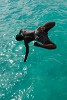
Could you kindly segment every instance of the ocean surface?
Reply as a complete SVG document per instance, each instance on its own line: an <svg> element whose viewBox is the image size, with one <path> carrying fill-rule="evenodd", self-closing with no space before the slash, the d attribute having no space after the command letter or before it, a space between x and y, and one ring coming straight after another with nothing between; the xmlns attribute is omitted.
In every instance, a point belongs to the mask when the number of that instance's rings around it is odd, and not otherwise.
<svg viewBox="0 0 67 100"><path fill-rule="evenodd" d="M67 100L67 1L65 0L0 0L0 100ZM49 50L42 48L34 47L32 42L29 44L30 48L29 56L28 57L27 62L24 62L25 48L24 43L23 41L19 42L15 40L15 36L19 33L20 29L24 28L25 29L30 30L34 30L40 26L45 24L46 22L50 22L48 21L53 21L56 23L55 27L50 30L49 33L49 38L57 45L57 49L53 50Z"/></svg>

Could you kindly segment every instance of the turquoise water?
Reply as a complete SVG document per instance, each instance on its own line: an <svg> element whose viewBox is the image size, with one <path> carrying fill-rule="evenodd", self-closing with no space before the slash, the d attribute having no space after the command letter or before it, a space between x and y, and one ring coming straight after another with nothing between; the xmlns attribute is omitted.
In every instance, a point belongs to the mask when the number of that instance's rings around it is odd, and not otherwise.
<svg viewBox="0 0 67 100"><path fill-rule="evenodd" d="M67 1L65 0L0 0L0 100L67 100L67 24ZM50 50L39 48L33 46L33 42L30 43L30 51L27 62L25 63L23 62L25 51L25 49L24 42L18 42L15 40L15 36L19 31L22 28L32 30L34 30L39 26L44 24L49 21L54 21L56 22L56 26L52 29L49 32L49 36L52 41L57 44L57 49L55 50Z"/></svg>

